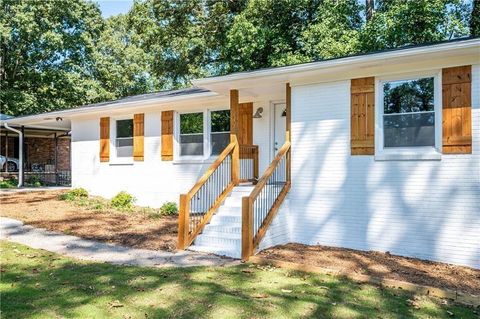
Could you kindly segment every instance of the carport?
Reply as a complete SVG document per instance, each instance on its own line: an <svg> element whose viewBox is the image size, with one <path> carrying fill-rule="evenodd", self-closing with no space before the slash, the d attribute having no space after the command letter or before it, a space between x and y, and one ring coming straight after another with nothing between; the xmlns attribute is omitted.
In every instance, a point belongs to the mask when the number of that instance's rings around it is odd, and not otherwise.
<svg viewBox="0 0 480 319"><path fill-rule="evenodd" d="M16 178L19 186L69 186L71 182L70 133L70 123L62 123L63 119L59 117L55 118L53 123L46 125L49 119L44 119L42 125L35 125L35 123L29 123L28 117L23 117L14 118L2 116L2 122L0 126L0 153L3 165L0 168L0 175L3 179Z"/></svg>

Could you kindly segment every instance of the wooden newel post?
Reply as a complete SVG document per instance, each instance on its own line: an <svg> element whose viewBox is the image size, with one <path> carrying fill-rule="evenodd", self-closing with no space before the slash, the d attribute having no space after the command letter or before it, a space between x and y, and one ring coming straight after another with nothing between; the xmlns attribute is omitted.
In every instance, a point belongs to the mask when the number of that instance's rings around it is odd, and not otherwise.
<svg viewBox="0 0 480 319"><path fill-rule="evenodd" d="M178 235L178 240L177 249L181 250L185 249L188 241L189 223L189 202L188 198L186 194L182 194L180 197L179 218Z"/></svg>
<svg viewBox="0 0 480 319"><path fill-rule="evenodd" d="M234 185L238 185L239 184L240 176L240 156L239 145L236 136L232 135L231 138L231 142L235 142L236 143L232 153L231 174L232 181Z"/></svg>
<svg viewBox="0 0 480 319"><path fill-rule="evenodd" d="M249 197L243 197L242 200L242 261L248 261L250 256L253 254L253 225L252 214L253 204L250 202Z"/></svg>

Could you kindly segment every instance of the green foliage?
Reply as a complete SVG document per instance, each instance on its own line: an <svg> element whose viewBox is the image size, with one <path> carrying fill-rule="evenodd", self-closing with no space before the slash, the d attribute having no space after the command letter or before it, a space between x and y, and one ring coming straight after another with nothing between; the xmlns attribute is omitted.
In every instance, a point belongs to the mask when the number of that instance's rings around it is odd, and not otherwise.
<svg viewBox="0 0 480 319"><path fill-rule="evenodd" d="M363 1L353 0L203 0L195 1L173 0L153 0L135 1L131 10L126 14L103 19L96 3L86 0L56 0L44 1L22 0L1 0L0 5L0 53L0 103L2 114L23 115L73 107L142 93L188 86L193 78L246 70L299 63L391 48L407 45L446 40L468 35L480 35L480 0L376 0L375 10L370 20L365 21Z"/></svg>
<svg viewBox="0 0 480 319"><path fill-rule="evenodd" d="M31 175L25 180L25 184L26 186L35 187L39 187L43 186L43 183L41 177L37 175Z"/></svg>
<svg viewBox="0 0 480 319"><path fill-rule="evenodd" d="M0 100L2 107L2 113L17 115L45 112L55 109L71 107L112 98L111 94L103 89L101 84L95 77L93 54L104 24L98 7L89 1L65 0L38 1L24 0L3 0L0 4L2 12L0 16L0 32L2 39L0 44L2 59L0 59L0 80L2 84L0 92Z"/></svg>
<svg viewBox="0 0 480 319"><path fill-rule="evenodd" d="M468 28L469 8L467 4L460 0L418 0L414 1L394 0L377 0L377 9L373 15L372 19L366 24L361 33L360 40L362 51L366 52L371 51L397 47L410 44L419 44L440 41L468 35Z"/></svg>
<svg viewBox="0 0 480 319"><path fill-rule="evenodd" d="M471 13L470 22L470 34L473 36L479 37L480 35L480 0L473 0L473 4Z"/></svg>
<svg viewBox="0 0 480 319"><path fill-rule="evenodd" d="M176 215L178 212L178 208L176 203L174 202L166 202L160 207L160 211L159 209L161 215L168 215L166 216L172 215Z"/></svg>
<svg viewBox="0 0 480 319"><path fill-rule="evenodd" d="M17 179L13 178L11 178L4 180L0 181L0 188L16 188L18 184L18 183Z"/></svg>
<svg viewBox="0 0 480 319"><path fill-rule="evenodd" d="M115 208L122 210L131 210L133 207L134 202L136 201L135 197L128 193L124 191L121 191L110 200L110 204Z"/></svg>
<svg viewBox="0 0 480 319"><path fill-rule="evenodd" d="M64 200L73 201L81 199L87 199L89 195L87 190L83 188L75 188L64 193L59 196L59 199Z"/></svg>

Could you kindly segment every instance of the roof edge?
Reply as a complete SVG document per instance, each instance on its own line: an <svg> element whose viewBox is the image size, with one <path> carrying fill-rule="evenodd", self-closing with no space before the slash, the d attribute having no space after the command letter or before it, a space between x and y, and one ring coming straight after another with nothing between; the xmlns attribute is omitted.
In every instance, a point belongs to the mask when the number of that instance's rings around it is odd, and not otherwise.
<svg viewBox="0 0 480 319"><path fill-rule="evenodd" d="M480 37L470 37L466 38L460 38L441 42L395 48L381 51L367 53L329 59L298 64L269 68L241 72L237 72L221 76L215 76L191 80L195 86L207 87L212 84L220 82L241 80L249 78L254 78L267 76L282 75L306 71L313 71L319 69L331 68L348 63L357 63L365 61L388 58L405 57L420 53L432 53L442 51L480 46Z"/></svg>

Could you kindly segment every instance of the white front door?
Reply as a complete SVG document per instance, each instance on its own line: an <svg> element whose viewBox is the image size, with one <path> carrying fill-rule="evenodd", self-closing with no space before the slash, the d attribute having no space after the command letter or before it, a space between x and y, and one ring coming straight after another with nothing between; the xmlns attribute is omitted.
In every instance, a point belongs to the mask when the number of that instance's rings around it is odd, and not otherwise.
<svg viewBox="0 0 480 319"><path fill-rule="evenodd" d="M279 103L274 105L274 143L273 148L274 146L273 152L274 156L277 154L278 150L282 147L285 142L286 128L286 103Z"/></svg>

